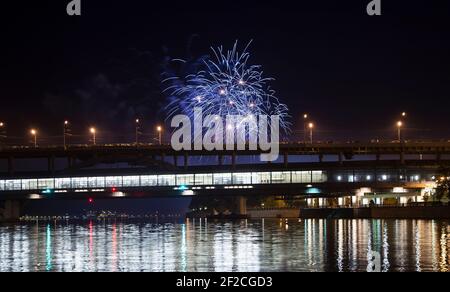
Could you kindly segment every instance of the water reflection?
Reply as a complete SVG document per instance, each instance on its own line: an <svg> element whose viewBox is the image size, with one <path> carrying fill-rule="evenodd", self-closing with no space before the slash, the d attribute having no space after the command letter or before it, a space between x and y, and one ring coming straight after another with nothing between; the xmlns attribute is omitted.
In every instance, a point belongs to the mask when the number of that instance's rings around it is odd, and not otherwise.
<svg viewBox="0 0 450 292"><path fill-rule="evenodd" d="M132 224L120 222L89 222L85 224L9 225L0 225L0 271L188 271L250 271L366 271L374 253L381 254L381 271L438 271L447 272L449 268L449 224L443 221L392 220L245 220L238 222L214 222L196 219L183 222Z"/></svg>

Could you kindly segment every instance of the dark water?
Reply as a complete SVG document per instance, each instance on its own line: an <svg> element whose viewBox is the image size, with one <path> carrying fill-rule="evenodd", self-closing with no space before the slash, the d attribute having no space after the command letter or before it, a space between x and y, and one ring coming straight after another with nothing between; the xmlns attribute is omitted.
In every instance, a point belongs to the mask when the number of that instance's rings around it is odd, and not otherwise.
<svg viewBox="0 0 450 292"><path fill-rule="evenodd" d="M381 271L448 271L450 267L450 228L447 221L386 220L288 220L266 220L229 222L191 221L164 224L148 223L135 224L94 222L81 224L0 225L0 271L177 271L181 272L212 271L366 271L368 267L368 258L372 257L374 251L381 254Z"/></svg>

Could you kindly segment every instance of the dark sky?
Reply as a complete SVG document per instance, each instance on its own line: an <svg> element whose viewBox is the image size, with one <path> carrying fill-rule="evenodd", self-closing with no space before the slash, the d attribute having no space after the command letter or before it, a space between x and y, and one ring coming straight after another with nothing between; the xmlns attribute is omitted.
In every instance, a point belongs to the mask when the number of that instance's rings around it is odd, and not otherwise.
<svg viewBox="0 0 450 292"><path fill-rule="evenodd" d="M24 137L30 127L38 127L44 136L59 135L63 119L70 119L75 125L73 131L82 134L94 123L106 134L129 131L135 116L140 116L150 125L166 118L160 110L164 102L160 82L164 57L178 58L197 57L209 53L209 46L231 47L237 39L242 46L253 39L251 63L262 64L267 75L277 79L272 85L280 99L290 107L295 123L303 112L310 113L317 125L321 140L340 139L395 138L395 122L401 111L408 111L407 129L410 137L450 138L449 96L450 92L450 2L431 0L415 1L383 0L383 17L368 17L365 11L369 0L345 1L192 1L82 0L82 17L70 17L65 14L65 7L69 0L37 0L33 1L10 1L1 5L1 49L0 120L7 122L9 136Z"/></svg>

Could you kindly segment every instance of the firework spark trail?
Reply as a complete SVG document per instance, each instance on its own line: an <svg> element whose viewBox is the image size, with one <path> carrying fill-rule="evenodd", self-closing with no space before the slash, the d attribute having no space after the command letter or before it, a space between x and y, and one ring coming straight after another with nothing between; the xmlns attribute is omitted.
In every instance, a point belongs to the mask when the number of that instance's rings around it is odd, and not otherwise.
<svg viewBox="0 0 450 292"><path fill-rule="evenodd" d="M204 115L217 115L225 120L226 116L235 115L253 117L261 115L271 116L277 114L280 118L280 127L286 134L289 130L290 125L287 105L279 102L273 90L267 85L273 78L264 78L261 65L248 65L250 55L248 51L249 43L242 53L237 52L237 41L231 50L225 52L222 46L217 49L212 48L214 57L203 59L203 69L194 74L190 74L183 78L173 77L163 80L173 84L164 91L171 94L171 101L167 107L169 118L177 114L184 114L194 119L194 108L202 108Z"/></svg>

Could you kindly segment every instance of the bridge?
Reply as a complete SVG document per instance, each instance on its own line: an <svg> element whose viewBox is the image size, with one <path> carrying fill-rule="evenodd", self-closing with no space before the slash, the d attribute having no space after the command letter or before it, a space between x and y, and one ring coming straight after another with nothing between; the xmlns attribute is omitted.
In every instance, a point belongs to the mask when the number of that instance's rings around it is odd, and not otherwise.
<svg viewBox="0 0 450 292"><path fill-rule="evenodd" d="M189 157L217 157L217 165L223 165L225 156L231 159L231 166L236 167L238 156L256 156L262 154L262 151L237 150L231 151L187 151L177 152L169 145L137 144L107 144L105 145L74 145L66 147L59 146L31 147L18 146L0 147L0 160L7 160L8 174L13 175L15 171L14 163L16 159L47 159L49 172L53 173L55 169L55 160L63 158L67 161L66 169L83 168L102 163L114 163L121 162L132 163L136 165L159 165L164 164L168 166L165 162L167 157L172 157L170 164L176 168L182 165L186 170L189 166ZM340 163L351 160L356 156L372 156L377 161L381 160L383 155L396 156L403 165L407 159L418 159L422 160L424 156L432 156L437 161L450 160L450 141L413 142L371 143L322 143L318 144L296 143L280 143L280 152L282 163L287 167L290 162L290 157L297 156L316 156L319 162L323 162L326 156L335 156Z"/></svg>
<svg viewBox="0 0 450 292"><path fill-rule="evenodd" d="M377 199L377 194L391 194L401 202L422 200L424 195L431 191L440 167L450 167L450 142L407 142L401 143L380 143L280 144L281 159L273 163L248 162L249 157L259 155L262 151L191 151L175 152L169 145L131 145L125 144L86 146L81 145L66 147L5 147L0 149L0 158L6 166L0 177L0 217L7 219L18 218L23 202L27 200L114 198L173 197L192 196L232 196L238 198L236 212L246 213L245 198L249 196L273 196L298 197L306 200L307 204L318 206L337 200L340 205L368 204L367 198ZM14 167L16 160L46 161L44 169L38 171L18 170ZM109 164L113 165L126 162L126 167L114 168L103 167ZM200 159L200 163L190 164L194 158ZM313 157L312 161L301 161L306 157ZM205 158L214 158L205 162Z"/></svg>

